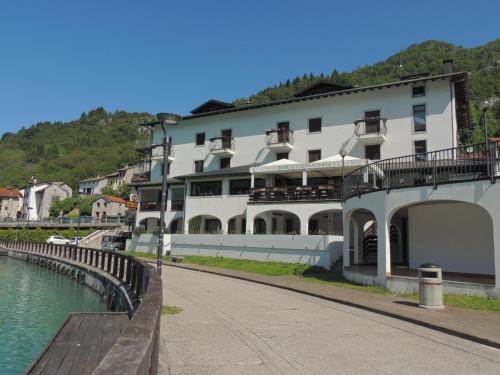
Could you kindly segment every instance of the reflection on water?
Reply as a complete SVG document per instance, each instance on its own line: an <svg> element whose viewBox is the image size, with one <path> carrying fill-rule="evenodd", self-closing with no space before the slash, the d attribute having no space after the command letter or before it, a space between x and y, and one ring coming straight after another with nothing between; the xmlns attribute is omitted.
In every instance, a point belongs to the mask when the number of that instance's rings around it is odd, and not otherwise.
<svg viewBox="0 0 500 375"><path fill-rule="evenodd" d="M0 375L22 374L50 340L67 317L70 312L91 312L106 311L106 306L100 302L99 294L87 287L81 285L65 276L30 263L4 256L0 256Z"/></svg>

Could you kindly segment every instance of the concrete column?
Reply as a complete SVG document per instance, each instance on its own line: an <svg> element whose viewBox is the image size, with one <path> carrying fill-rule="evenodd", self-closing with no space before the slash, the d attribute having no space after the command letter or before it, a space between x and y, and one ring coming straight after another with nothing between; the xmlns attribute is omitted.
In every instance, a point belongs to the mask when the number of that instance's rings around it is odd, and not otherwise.
<svg viewBox="0 0 500 375"><path fill-rule="evenodd" d="M221 220L221 228L224 234L227 234L228 232L228 227L229 219L225 220Z"/></svg>
<svg viewBox="0 0 500 375"><path fill-rule="evenodd" d="M247 213L246 220L246 234L253 234L254 222L254 216L252 216Z"/></svg>
<svg viewBox="0 0 500 375"><path fill-rule="evenodd" d="M302 173L302 185L305 186L307 185L307 170L304 170Z"/></svg>
<svg viewBox="0 0 500 375"><path fill-rule="evenodd" d="M344 268L350 266L349 252L351 240L350 231L351 214L343 214L343 233L344 237L343 246L343 266Z"/></svg>
<svg viewBox="0 0 500 375"><path fill-rule="evenodd" d="M262 215L263 218L266 224L266 234L269 235L273 234L272 231L272 215L268 214L264 214L266 215Z"/></svg>
<svg viewBox="0 0 500 375"><path fill-rule="evenodd" d="M255 186L255 177L254 173L251 173L251 188L254 188Z"/></svg>
<svg viewBox="0 0 500 375"><path fill-rule="evenodd" d="M376 217L377 223L377 243L378 241L377 258L378 265L377 270L377 277L381 285L386 285L386 277L391 274L391 262L390 245L389 226L390 224L387 219L387 217L384 213L384 215L379 215Z"/></svg>
<svg viewBox="0 0 500 375"><path fill-rule="evenodd" d="M495 274L495 287L500 291L500 214L493 210L488 210L490 214L492 220L493 226L493 242L494 252Z"/></svg>
<svg viewBox="0 0 500 375"><path fill-rule="evenodd" d="M309 227L309 219L306 217L299 217L300 227L300 235L308 235Z"/></svg>

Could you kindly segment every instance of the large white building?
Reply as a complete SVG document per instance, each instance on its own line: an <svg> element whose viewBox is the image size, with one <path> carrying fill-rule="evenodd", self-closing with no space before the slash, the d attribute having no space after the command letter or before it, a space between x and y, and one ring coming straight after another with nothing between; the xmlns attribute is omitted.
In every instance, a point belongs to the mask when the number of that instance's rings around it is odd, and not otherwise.
<svg viewBox="0 0 500 375"><path fill-rule="evenodd" d="M215 100L210 100L196 108L176 125L168 127L168 140L171 146L168 171L169 190L165 223L168 234L165 243L174 253L218 255L235 257L303 262L328 268L342 257L346 276L366 283L397 284L390 270L393 261L410 273L423 261L439 262L446 271L458 274L482 275L489 283L498 267L498 256L493 263L493 239L479 253L480 265L472 265L470 255L457 259L450 247L438 257L433 247L416 245L427 232L443 233L430 220L422 219L421 209L402 205L397 216L385 217L387 228L376 225L385 209L380 206L394 195L386 185L391 184L396 188L410 187L402 184L412 161L431 173L412 176L412 187L437 189L428 176L452 182L463 177L450 163L442 165L435 159L460 159L459 134L468 124L467 74L451 72L451 62L445 61L443 75L406 77L396 82L365 87L350 87L329 82L320 82L288 99L269 103L238 107ZM151 147L148 154L149 180L136 183L140 202L135 224L142 228L129 245L142 250L154 249L158 225L163 156L161 147ZM440 205L437 210L443 215L430 214L448 222L462 206ZM152 130L150 144L159 146L164 138L159 124L150 124ZM464 230L485 220L473 220L469 220L447 230ZM387 239L387 246L377 251L377 237ZM466 245L459 243L457 251L467 252ZM432 152L444 149L455 149L445 154ZM391 159L404 155L412 155L405 159ZM370 207L377 212L370 218ZM421 196L421 204L426 203L426 197ZM348 175L343 185L342 174ZM445 203L442 196L437 204ZM394 258L387 256L392 250Z"/></svg>

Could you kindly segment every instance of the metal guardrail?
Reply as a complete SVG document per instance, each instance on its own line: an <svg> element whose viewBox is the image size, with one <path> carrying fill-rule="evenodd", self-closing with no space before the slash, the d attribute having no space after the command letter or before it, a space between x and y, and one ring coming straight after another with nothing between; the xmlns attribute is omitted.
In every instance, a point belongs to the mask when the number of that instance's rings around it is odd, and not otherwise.
<svg viewBox="0 0 500 375"><path fill-rule="evenodd" d="M278 129L273 129L266 131L266 138L265 140L267 145L286 143L293 144L294 142L293 130L288 129L284 128L276 128Z"/></svg>
<svg viewBox="0 0 500 375"><path fill-rule="evenodd" d="M467 145L424 153L420 153L377 161L362 167L346 175L344 179L344 200L372 192L400 188L422 186L431 186L436 187L441 184L481 180L491 180L492 184L500 175L500 161L499 157L500 141L494 142Z"/></svg>
<svg viewBox="0 0 500 375"><path fill-rule="evenodd" d="M158 369L161 309L162 303L162 285L160 275L153 267L135 258L114 252L63 245L57 245L42 243L0 240L0 246L6 249L27 252L34 255L44 255L68 260L99 269L109 274L122 283L135 297L139 304L122 334L104 357L93 374L129 375L158 374Z"/></svg>
<svg viewBox="0 0 500 375"><path fill-rule="evenodd" d="M384 135L387 133L387 129L386 125L387 119L380 117L375 117L371 118L366 118L358 120L354 122L355 128L355 132L356 136L366 135L371 134L379 134Z"/></svg>
<svg viewBox="0 0 500 375"><path fill-rule="evenodd" d="M31 227L42 226L59 226L63 225L68 226L77 226L80 221L80 225L85 224L89 225L93 224L100 225L104 224L113 225L120 225L126 223L126 216L118 216L116 217L97 218L91 217L81 217L79 222L79 218L53 218L38 220L13 220L5 220L0 221L0 227L9 227L26 226Z"/></svg>
<svg viewBox="0 0 500 375"><path fill-rule="evenodd" d="M220 136L218 137L214 137L210 138L210 141L208 147L210 151L221 150L227 150L225 149L234 150L235 148L235 140L233 136Z"/></svg>

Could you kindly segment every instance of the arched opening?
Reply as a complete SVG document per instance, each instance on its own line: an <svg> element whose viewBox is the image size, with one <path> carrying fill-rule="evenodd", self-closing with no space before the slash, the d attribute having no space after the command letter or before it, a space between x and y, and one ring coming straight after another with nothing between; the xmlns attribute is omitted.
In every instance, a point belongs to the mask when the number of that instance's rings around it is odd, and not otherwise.
<svg viewBox="0 0 500 375"><path fill-rule="evenodd" d="M300 234L301 223L299 217L291 212L279 210L273 211L266 211L255 216L254 223L254 234L268 234L291 235L296 235Z"/></svg>
<svg viewBox="0 0 500 375"><path fill-rule="evenodd" d="M182 218L178 218L173 220L172 220L169 226L169 233L174 234L182 234L183 232L183 220Z"/></svg>
<svg viewBox="0 0 500 375"><path fill-rule="evenodd" d="M377 222L375 216L371 211L364 209L357 209L350 215L349 230L349 264L352 266L360 266L365 265L376 266L377 262L378 243L377 236ZM376 272L376 267L365 268L365 270L373 269L372 271Z"/></svg>
<svg viewBox="0 0 500 375"><path fill-rule="evenodd" d="M309 218L308 223L308 235L336 235L343 236L342 219L342 210L326 210L314 214Z"/></svg>
<svg viewBox="0 0 500 375"><path fill-rule="evenodd" d="M159 228L160 220L157 218L153 217L150 217L140 220L139 224L135 229L134 231L136 235L147 234L151 234L158 235L159 233Z"/></svg>
<svg viewBox="0 0 500 375"><path fill-rule="evenodd" d="M393 268L392 274L401 275L416 276L416 270L422 263L433 263L439 265L443 270L443 278L456 281L490 284L495 284L493 221L488 212L480 206L472 203L453 201L431 201L403 206L394 211L391 217L391 236L391 255L392 263L398 265ZM400 238L392 240L393 232L400 234Z"/></svg>
<svg viewBox="0 0 500 375"><path fill-rule="evenodd" d="M246 232L246 216L244 215L237 215L228 220L228 234L245 234Z"/></svg>
<svg viewBox="0 0 500 375"><path fill-rule="evenodd" d="M194 217L189 220L188 228L189 234L222 234L222 226L221 222L217 217L209 215L200 215L195 217Z"/></svg>

